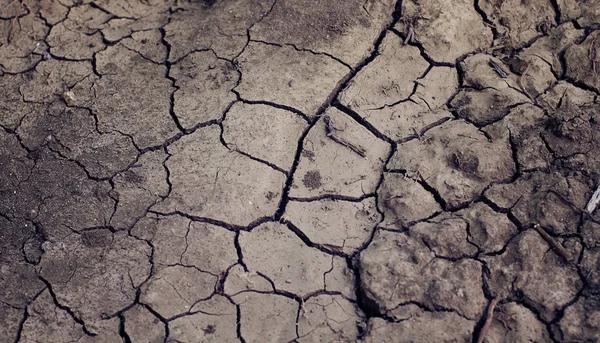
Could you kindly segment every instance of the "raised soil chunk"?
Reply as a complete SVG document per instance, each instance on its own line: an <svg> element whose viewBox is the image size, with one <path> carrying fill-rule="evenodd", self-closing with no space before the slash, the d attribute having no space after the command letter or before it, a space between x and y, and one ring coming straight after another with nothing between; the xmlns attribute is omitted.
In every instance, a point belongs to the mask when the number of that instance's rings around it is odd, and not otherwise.
<svg viewBox="0 0 600 343"><path fill-rule="evenodd" d="M560 256L553 252L546 241L535 231L531 229L521 233L510 242L505 252L500 255L483 258L490 271L486 281L493 296L504 298L515 298L523 297L539 314L544 321L552 321L564 306L573 301L583 286L583 283L574 267L564 263ZM577 254L577 245L570 242L563 242L573 255Z"/></svg>
<svg viewBox="0 0 600 343"><path fill-rule="evenodd" d="M486 187L492 183L510 180L514 173L515 167L511 150L506 142L491 142L475 127L461 120L447 122L428 131L419 139L414 139L398 145L398 149L388 164L388 168L402 170L406 170L407 174L418 178L436 191L446 204L446 208L455 208L468 203L477 198Z"/></svg>
<svg viewBox="0 0 600 343"><path fill-rule="evenodd" d="M557 173L532 172L534 173L526 173L514 183L493 185L485 193L485 197L502 209L510 211L521 224L528 227L536 223L547 229L551 234L561 234L576 233L579 220L580 212L586 205L590 188L581 177L576 174L565 177Z"/></svg>
<svg viewBox="0 0 600 343"><path fill-rule="evenodd" d="M432 216L441 211L441 207L437 202L433 194L428 191L418 182L399 173L384 173L384 179L378 190L378 206L383 211L384 219L380 226L392 229L394 228L401 229L409 225L414 222L422 220Z"/></svg>
<svg viewBox="0 0 600 343"><path fill-rule="evenodd" d="M418 234L407 234L379 230L368 248L360 254L359 267L361 274L361 285L367 302L374 310L383 315L387 315L399 305L409 303L417 303L431 311L438 308L442 308L457 312L463 317L476 320L483 314L487 301L483 293L481 274L483 265L472 259L461 259L455 262L444 258L437 258L434 252ZM451 243L444 243L445 238L432 235L429 238L431 246Z"/></svg>
<svg viewBox="0 0 600 343"><path fill-rule="evenodd" d="M395 28L406 36L412 27L414 31L414 39L422 45L427 55L437 62L455 63L456 59L471 52L487 48L491 45L493 37L491 29L485 23L471 1L463 0L428 0L422 1L410 0L402 2L402 19L396 24Z"/></svg>
<svg viewBox="0 0 600 343"><path fill-rule="evenodd" d="M566 51L564 56L566 63L566 76L574 80L594 89L598 92L600 89L600 74L597 72L600 68L600 62L597 51L600 50L600 39L598 39L598 35L600 35L600 31L592 31L582 43L571 45Z"/></svg>
<svg viewBox="0 0 600 343"><path fill-rule="evenodd" d="M600 1L596 0L557 0L557 2L561 16L561 21L568 21L575 20L580 26L593 28L595 29L600 28Z"/></svg>
<svg viewBox="0 0 600 343"><path fill-rule="evenodd" d="M535 38L543 34L543 28L549 28L555 24L555 14L551 0L534 0L528 1L512 0L504 1L484 0L478 3L480 8L494 25L500 37L494 44L503 45L507 48L514 49L521 48Z"/></svg>

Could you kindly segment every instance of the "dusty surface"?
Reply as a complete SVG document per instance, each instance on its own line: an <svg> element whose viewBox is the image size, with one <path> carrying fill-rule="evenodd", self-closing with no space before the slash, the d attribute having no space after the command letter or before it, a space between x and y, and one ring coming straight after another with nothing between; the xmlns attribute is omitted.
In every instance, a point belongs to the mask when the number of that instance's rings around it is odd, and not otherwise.
<svg viewBox="0 0 600 343"><path fill-rule="evenodd" d="M484 333L483 342L600 342L600 212L585 209L600 181L600 2L596 0L456 0L351 0L347 1L237 0L0 0L0 343L129 342L171 343L227 342L475 342ZM496 303L491 322L484 329L489 303Z"/></svg>

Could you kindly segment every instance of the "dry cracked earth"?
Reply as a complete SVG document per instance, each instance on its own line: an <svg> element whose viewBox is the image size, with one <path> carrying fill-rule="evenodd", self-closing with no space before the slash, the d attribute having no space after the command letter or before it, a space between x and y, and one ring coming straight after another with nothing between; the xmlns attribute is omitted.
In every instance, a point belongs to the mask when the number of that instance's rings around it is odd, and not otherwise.
<svg viewBox="0 0 600 343"><path fill-rule="evenodd" d="M188 1L140 0L0 0L0 342L426 342L556 342L596 342L600 340L600 211L585 211L600 176L600 0L284 0L220 0Z"/></svg>

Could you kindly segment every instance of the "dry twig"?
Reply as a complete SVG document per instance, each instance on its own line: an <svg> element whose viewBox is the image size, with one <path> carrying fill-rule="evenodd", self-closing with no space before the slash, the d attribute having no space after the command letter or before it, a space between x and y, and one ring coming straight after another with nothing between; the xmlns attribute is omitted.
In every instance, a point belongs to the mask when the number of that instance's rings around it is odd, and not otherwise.
<svg viewBox="0 0 600 343"><path fill-rule="evenodd" d="M563 246L547 233L545 229L538 224L535 224L533 227L551 246L556 253L563 258L566 262L570 262L570 259L569 254Z"/></svg>
<svg viewBox="0 0 600 343"><path fill-rule="evenodd" d="M494 70L501 78L506 78L508 77L508 73L498 64L491 59L489 60L489 64Z"/></svg>
<svg viewBox="0 0 600 343"><path fill-rule="evenodd" d="M494 310L499 300L498 298L493 298L489 304L487 309L486 320L478 336L477 343L482 343L485 337L493 319Z"/></svg>
<svg viewBox="0 0 600 343"><path fill-rule="evenodd" d="M338 129L336 129L332 120L328 115L323 118L326 128L327 136L336 142L350 149L362 157L366 159L366 149L359 145L357 145L348 141L339 135Z"/></svg>

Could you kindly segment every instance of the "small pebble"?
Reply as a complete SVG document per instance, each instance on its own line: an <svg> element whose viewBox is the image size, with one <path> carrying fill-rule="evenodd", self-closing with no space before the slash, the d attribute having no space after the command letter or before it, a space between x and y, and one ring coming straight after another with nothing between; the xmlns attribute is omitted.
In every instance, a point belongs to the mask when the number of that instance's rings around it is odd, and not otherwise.
<svg viewBox="0 0 600 343"><path fill-rule="evenodd" d="M50 54L49 53L45 53L43 56L43 59L46 60L51 60L52 58Z"/></svg>

